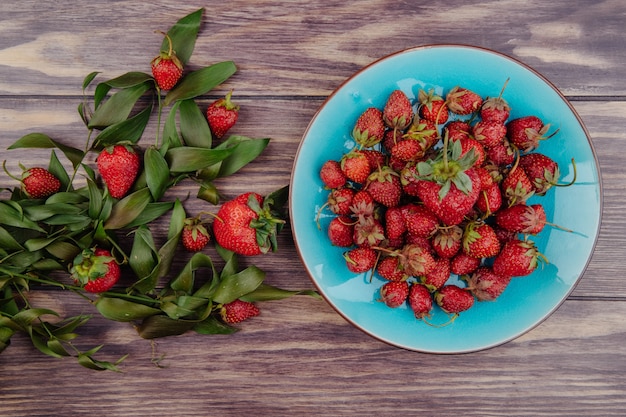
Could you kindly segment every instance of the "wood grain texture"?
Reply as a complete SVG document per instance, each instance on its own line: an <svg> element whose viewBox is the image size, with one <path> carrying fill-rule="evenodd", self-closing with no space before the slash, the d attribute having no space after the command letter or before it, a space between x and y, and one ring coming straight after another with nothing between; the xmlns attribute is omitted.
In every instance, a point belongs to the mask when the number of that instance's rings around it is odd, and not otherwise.
<svg viewBox="0 0 626 417"><path fill-rule="evenodd" d="M0 416L95 415L128 416L283 416L400 415L451 416L623 416L626 409L626 293L624 257L626 222L624 217L626 177L621 155L626 142L626 66L625 43L626 4L621 1L449 1L445 2L363 1L189 1L110 1L88 4L74 0L45 3L28 0L0 5L0 157L11 171L18 170L18 163L46 164L50 151L6 151L8 146L27 132L43 132L66 144L81 147L87 134L76 112L84 75L99 70L103 80L137 68L145 72L162 39L153 30L165 29L183 15L200 7L208 8L191 63L197 66L233 59L240 69L233 78L201 101L202 106L232 87L243 109L235 133L273 139L260 158L235 176L220 180L218 185L227 198L248 190L250 184L265 193L287 184L302 134L325 98L356 70L391 52L423 44L464 43L491 48L522 60L552 81L570 100L588 128L602 173L604 202L602 225L596 250L581 281L563 305L545 321L518 339L485 351L459 355L435 355L406 351L379 342L347 323L326 302L303 296L264 304L260 317L240 325L241 331L231 336L182 335L152 342L139 338L131 325L106 321L80 298L56 290L34 290L32 301L70 315L95 314L78 343L82 349L103 343L102 359L113 360L128 353L121 374L92 372L71 362L43 357L20 335L0 357ZM267 272L270 284L293 289L314 288L301 264L288 226L279 237L279 253L242 262L255 264ZM193 184L183 183L171 197L193 194ZM165 238L166 218L155 229L156 240ZM187 201L190 213L208 208L206 204ZM15 187L14 181L0 174L0 187ZM144 140L152 141L157 127L149 125Z"/></svg>

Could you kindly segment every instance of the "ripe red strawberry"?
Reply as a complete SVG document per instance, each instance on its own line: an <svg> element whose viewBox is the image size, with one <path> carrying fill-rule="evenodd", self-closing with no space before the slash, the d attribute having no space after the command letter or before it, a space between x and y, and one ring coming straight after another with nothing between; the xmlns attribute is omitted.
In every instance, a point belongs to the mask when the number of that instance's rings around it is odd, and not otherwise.
<svg viewBox="0 0 626 417"><path fill-rule="evenodd" d="M388 256L381 259L376 266L376 270L379 276L389 281L396 281L405 280L409 277L402 268L399 262L399 258L396 256Z"/></svg>
<svg viewBox="0 0 626 417"><path fill-rule="evenodd" d="M403 237L407 229L401 207L389 207L385 212L385 236L389 239L399 239Z"/></svg>
<svg viewBox="0 0 626 417"><path fill-rule="evenodd" d="M407 231L413 236L417 236L426 238L430 238L437 230L439 223L438 217L429 209L427 207L413 203L402 205L401 211Z"/></svg>
<svg viewBox="0 0 626 417"><path fill-rule="evenodd" d="M546 213L542 205L538 204L527 205L525 204L519 204L503 209L495 215L496 224L501 227L512 232L536 235L543 229L547 222Z"/></svg>
<svg viewBox="0 0 626 417"><path fill-rule="evenodd" d="M345 176L350 180L358 184L364 184L371 172L372 168L366 155L361 151L355 149L345 154L344 154L340 162L341 168Z"/></svg>
<svg viewBox="0 0 626 417"><path fill-rule="evenodd" d="M486 189L481 190L480 194L476 202L476 208L486 216L489 216L497 212L502 206L502 196L499 184L494 182Z"/></svg>
<svg viewBox="0 0 626 417"><path fill-rule="evenodd" d="M460 287L456 285L450 284L444 286L434 293L434 300L441 309L447 313L452 314L458 314L471 308L474 303L474 297L468 289Z"/></svg>
<svg viewBox="0 0 626 417"><path fill-rule="evenodd" d="M425 249L423 246L413 243L408 243L397 252L401 268L405 271L407 275L416 277L428 274L435 268L435 261L429 250Z"/></svg>
<svg viewBox="0 0 626 417"><path fill-rule="evenodd" d="M332 219L328 227L327 231L330 241L333 246L344 247L348 247L353 245L354 226L354 222L349 216L339 216Z"/></svg>
<svg viewBox="0 0 626 417"><path fill-rule="evenodd" d="M450 259L446 258L435 258L435 266L431 272L422 276L421 281L432 293L440 288L447 282L450 277L451 271L451 264Z"/></svg>
<svg viewBox="0 0 626 417"><path fill-rule="evenodd" d="M460 276L469 274L473 272L480 266L481 262L480 258L473 257L467 254L463 251L459 251L451 260L451 272L455 274Z"/></svg>
<svg viewBox="0 0 626 417"><path fill-rule="evenodd" d="M502 276L495 273L491 267L479 267L476 271L464 279L467 281L467 288L474 296L479 301L493 301L501 295L510 283L511 277Z"/></svg>
<svg viewBox="0 0 626 417"><path fill-rule="evenodd" d="M500 250L500 243L492 227L486 223L474 222L469 222L465 227L463 238L463 251L468 255L477 258L489 258L495 256Z"/></svg>
<svg viewBox="0 0 626 417"><path fill-rule="evenodd" d="M410 138L406 138L397 142L390 150L391 156L403 162L402 166L407 162L411 161L415 161L424 157L425 154L424 143Z"/></svg>
<svg viewBox="0 0 626 417"><path fill-rule="evenodd" d="M106 148L99 154L96 161L99 172L108 189L110 195L115 198L121 198L125 196L131 188L138 174L140 165L140 156L129 146L118 144Z"/></svg>
<svg viewBox="0 0 626 417"><path fill-rule="evenodd" d="M252 256L266 253L277 249L276 236L285 222L273 194L264 197L254 192L248 192L238 196L234 199L226 202L220 207L213 222L213 233L218 244L224 248L241 255Z"/></svg>
<svg viewBox="0 0 626 417"><path fill-rule="evenodd" d="M351 249L343 254L348 270L354 273L361 273L369 271L375 267L377 258L377 252L369 247L358 247L360 248Z"/></svg>
<svg viewBox="0 0 626 417"><path fill-rule="evenodd" d="M169 50L166 52L161 50L160 54L151 61L151 67L152 73L158 87L162 90L170 90L178 83L183 73L183 64L173 51L173 47L171 39L166 33L165 36L169 44Z"/></svg>
<svg viewBox="0 0 626 417"><path fill-rule="evenodd" d="M396 206L400 203L400 199L402 195L402 189L399 174L387 166L383 166L375 170L368 176L365 189L372 197L375 201L387 207L392 207Z"/></svg>
<svg viewBox="0 0 626 417"><path fill-rule="evenodd" d="M445 129L447 133L450 140L458 140L462 138L467 138L471 137L472 128L468 122L460 120L454 120L446 123Z"/></svg>
<svg viewBox="0 0 626 417"><path fill-rule="evenodd" d="M505 138L502 142L496 145L486 149L487 155L487 159L495 165L503 167L512 164L515 160L516 153L514 148L511 145L509 141Z"/></svg>
<svg viewBox="0 0 626 417"><path fill-rule="evenodd" d="M463 229L457 225L449 227L439 228L432 238L432 245L433 249L438 256L444 258L451 258L457 254L461 248L462 243L461 242L463 233Z"/></svg>
<svg viewBox="0 0 626 417"><path fill-rule="evenodd" d="M406 301L409 294L409 284L405 281L390 281L382 285L380 291L381 299L388 307L395 308L400 307Z"/></svg>
<svg viewBox="0 0 626 417"><path fill-rule="evenodd" d="M413 313L417 319L424 319L430 317L433 305L433 300L432 295L428 289L424 285L417 283L413 283L410 287L408 297L408 303Z"/></svg>
<svg viewBox="0 0 626 417"><path fill-rule="evenodd" d="M223 137L236 123L238 119L240 108L240 106L231 100L232 94L232 89L222 98L217 99L208 106L206 114L208 123L212 133L218 139Z"/></svg>
<svg viewBox="0 0 626 417"><path fill-rule="evenodd" d="M371 168L373 170L377 169L385 165L386 157L380 150L372 149L361 149L361 151L367 158Z"/></svg>
<svg viewBox="0 0 626 417"><path fill-rule="evenodd" d="M99 293L110 290L118 281L121 275L121 269L109 250L98 248L84 250L76 256L70 268L70 272L74 282L78 285L82 285L86 292Z"/></svg>
<svg viewBox="0 0 626 417"><path fill-rule="evenodd" d="M392 129L399 130L401 131L407 128L412 121L413 117L413 109L410 101L406 94L401 90L394 90L388 98L383 111L383 119L386 125Z"/></svg>
<svg viewBox="0 0 626 417"><path fill-rule="evenodd" d="M483 101L482 97L476 93L468 89L458 86L456 86L450 90L446 96L446 101L451 112L461 115L467 115L478 111L482 105Z"/></svg>
<svg viewBox="0 0 626 417"><path fill-rule="evenodd" d="M48 197L56 193L60 190L61 184L60 180L46 169L39 167L34 167L23 171L21 179L21 188L28 198L39 199Z"/></svg>
<svg viewBox="0 0 626 417"><path fill-rule="evenodd" d="M331 211L336 214L341 215L350 215L352 202L355 191L350 188L343 187L331 190L328 196L327 203L326 203Z"/></svg>
<svg viewBox="0 0 626 417"><path fill-rule="evenodd" d="M439 95L435 94L434 90L430 90L427 94L423 89L418 91L419 113L422 118L437 124L444 124L448 120L449 114L446 101Z"/></svg>
<svg viewBox="0 0 626 417"><path fill-rule="evenodd" d="M552 159L546 155L536 152L528 154L522 155L519 160L519 166L524 170L531 182L535 194L540 195L544 195L550 188L558 183L560 175L560 171L557 163Z"/></svg>
<svg viewBox="0 0 626 417"><path fill-rule="evenodd" d="M490 122L503 123L509 118L511 108L506 100L502 97L507 84L508 84L508 79L507 79L498 97L490 97L485 100L480 110L480 115L482 120Z"/></svg>
<svg viewBox="0 0 626 417"><path fill-rule="evenodd" d="M225 304L220 307L219 313L223 321L228 324L234 324L239 323L250 318L258 316L260 312L259 308L254 303L237 299L233 301Z"/></svg>
<svg viewBox="0 0 626 417"><path fill-rule="evenodd" d="M325 186L330 189L339 188L344 186L347 181L347 178L343 172L340 165L339 161L333 160L327 160L322 166L320 170L320 177Z"/></svg>
<svg viewBox="0 0 626 417"><path fill-rule="evenodd" d="M473 137L485 147L488 148L498 145L503 141L507 133L507 128L503 123L490 121L481 120L474 124L472 128Z"/></svg>
<svg viewBox="0 0 626 417"><path fill-rule="evenodd" d="M199 218L189 218L185 220L183 229L181 234L181 238L183 246L188 252L198 252L204 249L210 240L209 233Z"/></svg>
<svg viewBox="0 0 626 417"><path fill-rule="evenodd" d="M508 206L525 203L534 193L531 181L526 174L525 171L518 166L512 168L504 177L501 183L501 190L504 198Z"/></svg>
<svg viewBox="0 0 626 417"><path fill-rule="evenodd" d="M425 152L436 144L439 140L439 133L434 122L423 118L416 118L403 136L406 139L417 140Z"/></svg>
<svg viewBox="0 0 626 417"><path fill-rule="evenodd" d="M486 157L486 153L485 149L481 143L475 139L471 138L464 138L457 140L461 145L461 157L467 154L471 151L473 151L474 162L473 165L474 167L478 167L482 166L485 161Z"/></svg>
<svg viewBox="0 0 626 417"><path fill-rule="evenodd" d="M497 274L506 277L513 277L526 276L532 273L538 267L539 259L545 259L532 241L528 240L513 239L504 244L499 254L494 258L493 265L493 271Z"/></svg>
<svg viewBox="0 0 626 417"><path fill-rule="evenodd" d="M373 198L369 192L365 190L361 189L355 193L352 199L352 203L350 208L352 213L357 219L357 221L361 221L375 216L376 205Z"/></svg>
<svg viewBox="0 0 626 417"><path fill-rule="evenodd" d="M418 197L418 192L419 174L416 165L412 163L409 163L400 170L400 176L401 182L403 189L403 193L407 195L407 196Z"/></svg>
<svg viewBox="0 0 626 417"><path fill-rule="evenodd" d="M356 122L352 132L352 136L357 143L359 145L364 148L370 148L382 141L385 131L385 124L383 120L383 114L380 109L373 107L369 107L360 115Z"/></svg>
<svg viewBox="0 0 626 417"><path fill-rule="evenodd" d="M511 143L524 152L530 152L538 148L540 141L547 139L556 133L556 131L550 135L546 135L551 125L549 124L544 125L543 121L536 116L524 116L510 121L506 124L507 128L507 137Z"/></svg>
<svg viewBox="0 0 626 417"><path fill-rule="evenodd" d="M355 223L354 227L353 240L354 244L360 247L371 247L380 245L385 238L384 232L385 232L384 228L380 221L372 216L370 217L364 217L360 219Z"/></svg>

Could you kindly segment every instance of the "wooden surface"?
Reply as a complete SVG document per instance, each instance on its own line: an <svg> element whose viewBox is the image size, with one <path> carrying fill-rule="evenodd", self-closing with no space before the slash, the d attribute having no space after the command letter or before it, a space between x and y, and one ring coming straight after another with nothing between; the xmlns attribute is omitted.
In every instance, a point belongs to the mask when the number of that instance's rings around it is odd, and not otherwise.
<svg viewBox="0 0 626 417"><path fill-rule="evenodd" d="M626 268L623 260L626 241L624 148L626 117L626 4L621 0L593 1L347 1L166 1L41 2L28 0L0 4L0 148L10 170L21 161L47 163L48 152L8 153L5 148L26 133L38 131L80 147L86 135L77 113L83 76L101 70L103 79L132 70L149 71L149 62L162 41L153 30L165 30L178 19L202 6L207 8L192 61L197 67L224 60L234 60L240 71L212 94L219 95L233 87L243 109L236 132L254 137L272 137L271 144L257 161L219 184L228 197L253 187L266 193L288 183L293 159L306 125L329 94L360 67L397 50L429 43L464 43L487 47L520 59L547 77L568 97L585 122L598 155L603 179L604 213L597 248L580 283L561 307L537 328L507 344L481 352L458 355L419 354L383 344L351 326L323 301L304 296L263 304L262 316L243 324L235 335L210 337L190 334L151 342L138 337L131 325L107 321L94 315L84 344L106 344L101 353L109 361L129 352L121 373L88 371L71 361L51 359L38 353L23 336L15 336L10 347L0 355L0 416L219 416L341 415L508 416L617 416L626 414ZM290 289L313 288L297 256L288 227L279 237L280 252L252 261L268 273L268 283ZM56 291L40 291L36 300L68 314L93 313L78 297ZM4 175L0 187L14 185ZM159 368L151 360L162 356Z"/></svg>

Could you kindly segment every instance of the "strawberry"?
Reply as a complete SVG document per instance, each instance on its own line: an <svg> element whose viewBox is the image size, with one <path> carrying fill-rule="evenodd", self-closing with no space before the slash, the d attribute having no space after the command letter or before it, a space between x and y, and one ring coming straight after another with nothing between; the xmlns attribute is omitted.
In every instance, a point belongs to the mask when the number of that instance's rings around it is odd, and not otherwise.
<svg viewBox="0 0 626 417"><path fill-rule="evenodd" d="M97 158L97 166L101 176L111 196L118 199L124 197L131 188L138 174L140 166L140 157L131 146L116 144L101 151Z"/></svg>
<svg viewBox="0 0 626 417"><path fill-rule="evenodd" d="M519 166L523 169L530 180L535 194L540 195L544 195L552 186L557 185L560 175L560 171L557 163L549 157L541 153L536 152L528 154L522 155L519 160Z"/></svg>
<svg viewBox="0 0 626 417"><path fill-rule="evenodd" d="M496 274L491 267L479 267L474 273L464 278L467 283L467 288L478 301L493 301L501 295L510 283L511 277L503 276Z"/></svg>
<svg viewBox="0 0 626 417"><path fill-rule="evenodd" d="M433 299L431 293L424 285L417 283L412 283L409 289L408 303L413 313L417 319L424 319L430 317L433 305Z"/></svg>
<svg viewBox="0 0 626 417"><path fill-rule="evenodd" d="M327 232L332 245L340 247L348 247L353 245L354 223L350 217L346 216L339 216L332 219L328 227Z"/></svg>
<svg viewBox="0 0 626 417"><path fill-rule="evenodd" d="M472 128L468 122L460 120L452 120L446 124L445 129L447 133L450 140L458 140L462 138L467 138L471 137Z"/></svg>
<svg viewBox="0 0 626 417"><path fill-rule="evenodd" d="M434 122L423 118L416 118L412 124L409 127L403 137L407 139L417 140L425 152L436 144L439 140L439 133Z"/></svg>
<svg viewBox="0 0 626 417"><path fill-rule="evenodd" d="M402 162L402 165L407 162L411 161L415 161L422 158L425 154L424 143L410 138L406 138L397 142L391 149L390 152L391 156L397 159Z"/></svg>
<svg viewBox="0 0 626 417"><path fill-rule="evenodd" d="M361 151L367 158L369 163L372 170L376 169L385 165L386 156L379 150L373 149L361 149Z"/></svg>
<svg viewBox="0 0 626 417"><path fill-rule="evenodd" d="M46 169L39 167L33 167L23 171L21 179L21 188L28 198L39 199L48 197L56 193L60 190L61 184L60 180Z"/></svg>
<svg viewBox="0 0 626 417"><path fill-rule="evenodd" d="M481 120L472 126L472 131L473 137L485 147L488 148L495 146L502 143L507 133L507 127L502 123L498 122Z"/></svg>
<svg viewBox="0 0 626 417"><path fill-rule="evenodd" d="M340 162L341 168L345 176L350 180L358 184L364 184L371 172L372 168L367 157L363 152L356 149L355 149L343 155Z"/></svg>
<svg viewBox="0 0 626 417"><path fill-rule="evenodd" d="M347 215L351 214L351 208L352 202L355 192L353 189L343 187L341 188L332 189L328 195L327 204L331 211L336 214L341 215Z"/></svg>
<svg viewBox="0 0 626 417"><path fill-rule="evenodd" d="M480 115L482 120L487 122L504 123L509 117L511 108L506 100L502 97L509 80L507 79L498 97L490 97L484 100L483 104L480 110Z"/></svg>
<svg viewBox="0 0 626 417"><path fill-rule="evenodd" d="M527 153L537 149L541 140L545 140L557 133L555 132L550 135L546 135L550 127L550 124L544 124L542 120L536 116L524 116L511 120L506 124L507 130L507 137L512 144L522 151Z"/></svg>
<svg viewBox="0 0 626 417"><path fill-rule="evenodd" d="M219 310L220 315L223 321L228 324L234 324L239 323L250 318L258 316L260 312L259 308L254 303L237 299L233 301L222 305Z"/></svg>
<svg viewBox="0 0 626 417"><path fill-rule="evenodd" d="M518 166L514 166L503 179L500 186L504 198L508 206L525 203L534 193L532 184L525 171Z"/></svg>
<svg viewBox="0 0 626 417"><path fill-rule="evenodd" d="M463 251L459 251L451 260L451 272L459 276L469 274L476 270L481 264L481 259L471 256L467 254Z"/></svg>
<svg viewBox="0 0 626 417"><path fill-rule="evenodd" d="M486 149L487 159L492 163L497 166L507 166L511 164L515 161L516 153L515 149L511 145L508 139L504 138L502 142Z"/></svg>
<svg viewBox="0 0 626 417"><path fill-rule="evenodd" d="M365 190L361 189L354 194L350 208L351 211L358 221L361 221L375 216L376 206L373 198L369 192Z"/></svg>
<svg viewBox="0 0 626 417"><path fill-rule="evenodd" d="M270 195L265 198L254 192L247 192L223 204L218 211L213 222L213 233L218 244L224 248L241 255L252 256L266 253L277 249L276 236L285 222L281 217L280 208L275 200L274 195Z"/></svg>
<svg viewBox="0 0 626 417"><path fill-rule="evenodd" d="M476 93L468 89L458 86L456 86L450 90L446 96L446 101L451 112L461 115L467 115L475 112L479 110L483 102L482 97Z"/></svg>
<svg viewBox="0 0 626 417"><path fill-rule="evenodd" d="M435 258L435 266L431 272L422 276L421 281L432 293L440 288L447 282L450 277L451 271L451 264L450 259L446 258Z"/></svg>
<svg viewBox="0 0 626 417"><path fill-rule="evenodd" d="M527 205L525 204L518 204L502 210L495 215L496 224L501 227L512 232L536 235L543 229L547 222L546 213L542 205L538 204Z"/></svg>
<svg viewBox="0 0 626 417"><path fill-rule="evenodd" d="M198 252L205 248L210 240L209 234L205 226L201 222L199 218L187 218L184 223L184 226L181 234L181 238L183 246L188 252Z"/></svg>
<svg viewBox="0 0 626 417"><path fill-rule="evenodd" d="M413 118L413 109L410 101L406 94L401 90L394 90L388 98L383 111L383 121L389 128L402 131L409 126Z"/></svg>
<svg viewBox="0 0 626 417"><path fill-rule="evenodd" d="M383 166L374 171L368 176L365 188L370 194L375 201L387 207L392 207L396 206L400 203L400 199L402 195L402 189L399 174L387 166Z"/></svg>
<svg viewBox="0 0 626 417"><path fill-rule="evenodd" d="M360 247L370 247L379 245L385 238L384 232L385 230L380 221L372 216L368 217L364 217L360 219L354 224L353 243Z"/></svg>
<svg viewBox="0 0 626 417"><path fill-rule="evenodd" d="M434 235L432 239L432 246L435 253L440 257L447 258L451 258L457 254L461 248L462 243L461 242L463 233L463 229L457 225L448 227L439 228Z"/></svg>
<svg viewBox="0 0 626 417"><path fill-rule="evenodd" d="M400 178L402 186L403 192L405 194L408 196L418 197L418 192L419 174L417 168L415 164L409 163L400 170Z"/></svg>
<svg viewBox="0 0 626 417"><path fill-rule="evenodd" d="M404 271L401 266L399 262L399 258L395 256L387 256L380 260L380 261L376 266L376 270L379 276L389 281L398 281L405 280L409 277Z"/></svg>
<svg viewBox="0 0 626 417"><path fill-rule="evenodd" d="M490 186L486 189L481 190L480 194L476 202L476 208L486 216L489 216L497 212L502 206L502 196L499 184L492 182Z"/></svg>
<svg viewBox="0 0 626 417"><path fill-rule="evenodd" d="M169 51L161 51L160 54L151 61L151 68L153 76L159 89L164 90L170 90L176 85L182 76L183 72L183 65L182 63L173 50L173 45L170 37L166 34L164 34L169 44Z"/></svg>
<svg viewBox="0 0 626 417"><path fill-rule="evenodd" d="M71 275L75 283L82 285L87 292L95 293L99 293L110 290L118 281L121 275L121 268L112 255L110 251L100 248L85 249L75 257L70 268Z"/></svg>
<svg viewBox="0 0 626 417"><path fill-rule="evenodd" d="M500 250L500 243L492 227L486 223L476 222L469 222L465 227L462 241L463 245L463 251L468 255L477 258L489 258L495 256Z"/></svg>
<svg viewBox="0 0 626 417"><path fill-rule="evenodd" d="M457 141L461 144L461 157L471 152L469 150L473 151L474 164L473 165L474 167L478 167L482 166L485 161L486 157L486 153L485 149L481 143L477 139L471 138L462 138Z"/></svg>
<svg viewBox="0 0 626 417"><path fill-rule="evenodd" d="M341 168L339 161L333 160L327 160L322 166L319 174L322 181L326 187L331 189L343 187L346 183L347 179Z"/></svg>
<svg viewBox="0 0 626 417"><path fill-rule="evenodd" d="M385 236L389 239L399 239L403 237L407 229L401 207L389 207L385 212Z"/></svg>
<svg viewBox="0 0 626 417"><path fill-rule="evenodd" d="M446 101L439 95L435 94L434 90L431 89L427 94L424 90L419 90L418 95L419 109L419 113L422 118L437 124L444 124L448 120L449 114Z"/></svg>
<svg viewBox="0 0 626 417"><path fill-rule="evenodd" d="M223 137L236 123L238 119L240 108L238 104L232 102L232 89L225 96L214 101L208 106L206 113L208 124L214 136L219 139Z"/></svg>
<svg viewBox="0 0 626 417"><path fill-rule="evenodd" d="M537 267L540 259L546 259L539 251L534 243L530 240L513 239L504 244L499 254L494 258L493 265L493 271L497 274L506 277L513 277L526 276L532 273Z"/></svg>
<svg viewBox="0 0 626 417"><path fill-rule="evenodd" d="M429 209L427 207L413 203L409 203L401 207L401 211L407 231L412 235L428 238L432 236L437 230L439 223L438 217Z"/></svg>
<svg viewBox="0 0 626 417"><path fill-rule="evenodd" d="M450 284L444 286L434 293L434 299L438 306L447 313L455 315L471 308L474 303L474 297L468 289L460 287L456 285Z"/></svg>
<svg viewBox="0 0 626 417"><path fill-rule="evenodd" d="M396 308L402 305L406 301L409 294L409 284L405 281L391 281L384 284L383 285L380 290L381 299L387 306L392 308Z"/></svg>
<svg viewBox="0 0 626 417"><path fill-rule="evenodd" d="M373 107L368 107L358 118L352 132L352 136L360 147L369 148L379 143L383 138L385 131L385 124L383 120L383 112L377 108Z"/></svg>
<svg viewBox="0 0 626 417"><path fill-rule="evenodd" d="M425 249L424 247L414 243L408 243L401 248L398 252L400 265L407 275L416 277L428 274L435 268L435 261L429 250Z"/></svg>
<svg viewBox="0 0 626 417"><path fill-rule="evenodd" d="M348 270L354 273L362 273L373 269L376 263L377 257L377 252L371 248L365 247L361 247L350 250L343 254Z"/></svg>

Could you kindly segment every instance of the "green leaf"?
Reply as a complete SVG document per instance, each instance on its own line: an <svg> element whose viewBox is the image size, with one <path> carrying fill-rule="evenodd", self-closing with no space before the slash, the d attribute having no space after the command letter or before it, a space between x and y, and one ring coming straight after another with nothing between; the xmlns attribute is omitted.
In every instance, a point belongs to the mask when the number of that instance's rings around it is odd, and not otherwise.
<svg viewBox="0 0 626 417"><path fill-rule="evenodd" d="M158 263L157 252L152 235L149 228L145 225L143 225L138 227L134 233L133 245L129 259L129 263L131 268L139 278L140 278L150 275L154 270Z"/></svg>
<svg viewBox="0 0 626 417"><path fill-rule="evenodd" d="M234 153L236 148L224 149L210 149L185 146L169 149L166 155L166 159L170 167L170 171L175 173L186 172L192 173L222 161Z"/></svg>
<svg viewBox="0 0 626 417"><path fill-rule="evenodd" d="M161 313L161 310L142 304L118 298L104 296L100 296L95 303L96 307L102 316L110 320L121 322L127 322L141 319Z"/></svg>
<svg viewBox="0 0 626 417"><path fill-rule="evenodd" d="M88 127L91 128L101 129L121 122L127 119L134 106L137 101L144 93L150 89L151 83L145 82L135 86L122 89L110 96L108 100L98 107L94 113L92 118L89 123Z"/></svg>
<svg viewBox="0 0 626 417"><path fill-rule="evenodd" d="M212 268L214 275L215 273L214 266L212 260L208 255L199 252L194 254L185 266L185 267L174 280L170 283L170 287L176 291L181 291L190 294L193 289L194 284L195 272L201 268Z"/></svg>
<svg viewBox="0 0 626 417"><path fill-rule="evenodd" d="M15 209L13 206L3 201L0 201L0 224L17 227L19 228L30 229L41 232L45 232L42 228L34 222L27 218L23 216L23 214Z"/></svg>
<svg viewBox="0 0 626 417"><path fill-rule="evenodd" d="M214 334L230 334L234 333L238 331L238 329L234 327L226 325L214 316L212 315L207 318L194 326L193 330L199 334L211 335Z"/></svg>
<svg viewBox="0 0 626 417"><path fill-rule="evenodd" d="M165 123L163 131L163 140L164 144L168 144L167 147L172 148L183 146L183 144L178 132L177 127L177 121L176 116L177 116L179 107L181 102L176 102L171 108Z"/></svg>
<svg viewBox="0 0 626 417"><path fill-rule="evenodd" d="M194 12L182 18L174 25L169 29L168 34L172 42L173 49L180 61L184 64L188 62L194 50L197 37L199 31L204 10L204 8L200 8ZM169 42L165 38L161 46L161 51L165 52L169 51Z"/></svg>
<svg viewBox="0 0 626 417"><path fill-rule="evenodd" d="M147 185L152 195L153 200L157 201L161 199L168 187L169 179L170 178L168 165L164 157L153 146L146 149L144 156L144 163L146 174L146 179Z"/></svg>
<svg viewBox="0 0 626 417"><path fill-rule="evenodd" d="M82 88L83 92L85 91L95 78L100 72L91 72L85 77L82 84Z"/></svg>
<svg viewBox="0 0 626 417"><path fill-rule="evenodd" d="M234 174L249 163L256 159L260 155L270 142L270 138L252 139L240 136L234 136L235 140L237 140L237 151L223 161L219 169L218 177L225 177ZM229 140L234 137L232 135Z"/></svg>
<svg viewBox="0 0 626 417"><path fill-rule="evenodd" d="M191 316L190 319L197 320L198 312L197 310L204 306L203 310L205 310L210 301L205 298L186 295L181 295L173 302L166 302L161 305L162 310L171 318L175 319L184 318Z"/></svg>
<svg viewBox="0 0 626 417"><path fill-rule="evenodd" d="M149 188L144 188L130 194L119 201L113 206L109 218L105 221L104 226L105 229L120 229L125 227L139 216L150 202L151 196Z"/></svg>
<svg viewBox="0 0 626 417"><path fill-rule="evenodd" d="M206 180L201 182L197 194L197 198L204 200L214 205L218 204L220 200L220 196L219 192L217 188L212 181Z"/></svg>
<svg viewBox="0 0 626 417"><path fill-rule="evenodd" d="M49 204L46 204L34 206L29 206L24 208L24 211L31 220L36 221L41 221L58 214L78 214L82 212L82 209L80 207L69 204L61 203L53 203Z"/></svg>
<svg viewBox="0 0 626 417"><path fill-rule="evenodd" d="M0 226L0 248L7 250L19 250L23 249L19 242L15 239L11 233L10 233L4 228Z"/></svg>
<svg viewBox="0 0 626 417"><path fill-rule="evenodd" d="M241 297L242 300L252 302L264 301L279 300L296 295L308 295L320 299L322 298L316 291L310 290L286 290L266 284L261 284L257 289Z"/></svg>
<svg viewBox="0 0 626 417"><path fill-rule="evenodd" d="M233 61L224 61L192 72L183 77L174 89L170 90L165 97L164 101L164 105L169 105L176 101L194 98L207 93L230 78L235 73L237 69Z"/></svg>
<svg viewBox="0 0 626 417"><path fill-rule="evenodd" d="M153 203L149 203L146 207L135 219L135 220L125 226L125 227L130 229L133 228L150 223L163 215L169 211L174 206L174 202L157 202Z"/></svg>
<svg viewBox="0 0 626 417"><path fill-rule="evenodd" d="M139 336L145 339L151 339L182 334L190 330L195 326L195 322L178 320L173 319L164 315L154 315L143 320L137 329Z"/></svg>
<svg viewBox="0 0 626 417"><path fill-rule="evenodd" d="M75 169L82 161L84 157L84 153L80 150L69 146L64 145L52 139L47 135L40 133L31 133L22 137L8 147L9 150L13 149L28 148L57 148L63 152L66 157L70 160Z"/></svg>
<svg viewBox="0 0 626 417"><path fill-rule="evenodd" d="M95 220L102 220L100 217L102 210L104 206L104 200L101 189L97 185L95 182L90 179L87 179L87 185L89 193L89 202L88 213L89 217Z"/></svg>
<svg viewBox="0 0 626 417"><path fill-rule="evenodd" d="M117 88L121 89L133 87L145 83L152 82L152 78L149 74L141 72L129 72L118 77L99 83L94 94L94 104L97 109L107 94L112 88Z"/></svg>
<svg viewBox="0 0 626 417"><path fill-rule="evenodd" d="M126 142L137 143L141 138L150 118L153 108L152 103L150 105L134 116L115 124L109 126L100 132L95 138L94 143L98 146L107 146L115 144L122 141Z"/></svg>
<svg viewBox="0 0 626 417"><path fill-rule="evenodd" d="M180 128L183 139L186 145L192 147L211 148L212 144L212 134L206 118L204 114L193 99L180 100Z"/></svg>
<svg viewBox="0 0 626 417"><path fill-rule="evenodd" d="M25 329L30 326L33 321L45 315L52 315L58 317L58 313L52 310L43 308L29 308L21 311L12 317L12 321L23 329Z"/></svg>
<svg viewBox="0 0 626 417"><path fill-rule="evenodd" d="M51 153L50 160L48 168L49 172L58 178L61 183L61 189L66 190L71 188L71 181L67 172L64 167L59 160L55 152L53 150Z"/></svg>
<svg viewBox="0 0 626 417"><path fill-rule="evenodd" d="M228 276L221 280L212 297L213 300L218 303L229 303L257 289L263 281L266 273L255 266L251 266L236 274Z"/></svg>

